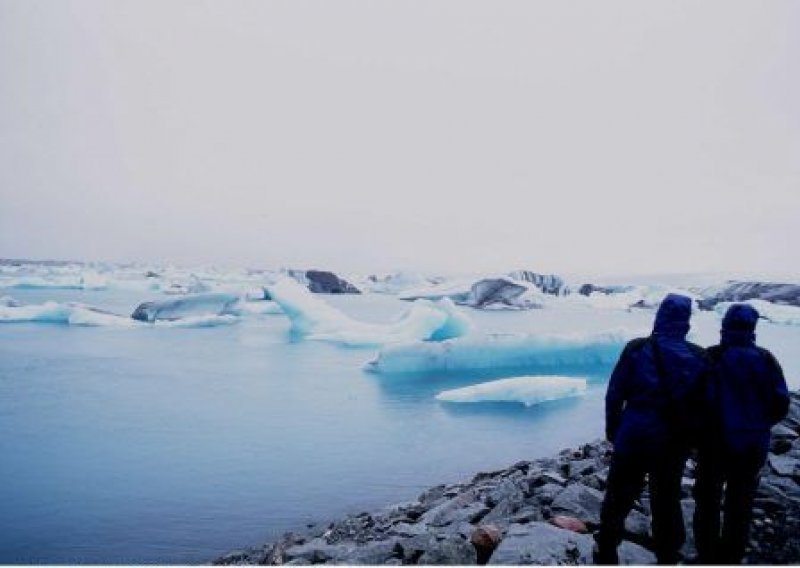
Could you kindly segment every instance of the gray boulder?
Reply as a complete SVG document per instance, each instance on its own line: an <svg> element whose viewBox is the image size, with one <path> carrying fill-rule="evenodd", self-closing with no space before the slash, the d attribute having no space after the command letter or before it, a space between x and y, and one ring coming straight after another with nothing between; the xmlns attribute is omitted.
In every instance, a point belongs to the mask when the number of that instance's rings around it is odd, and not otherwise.
<svg viewBox="0 0 800 568"><path fill-rule="evenodd" d="M469 542L458 536L453 536L441 541L437 541L427 548L419 559L419 564L428 565L473 565L477 563L477 553L475 547Z"/></svg>
<svg viewBox="0 0 800 568"><path fill-rule="evenodd" d="M569 486L558 494L554 499L551 506L554 513L556 512L569 515L574 516L591 525L599 525L600 521L600 512L602 505L603 497L603 493L590 487L580 484L574 484Z"/></svg>
<svg viewBox="0 0 800 568"><path fill-rule="evenodd" d="M647 549L639 545L629 541L623 541L618 550L619 559L621 565L653 565L657 563L657 559L653 553Z"/></svg>
<svg viewBox="0 0 800 568"><path fill-rule="evenodd" d="M580 565L591 563L593 540L591 536L581 534L558 528L547 523L536 522L523 525L512 525L504 538L492 555L489 564L496 565Z"/></svg>

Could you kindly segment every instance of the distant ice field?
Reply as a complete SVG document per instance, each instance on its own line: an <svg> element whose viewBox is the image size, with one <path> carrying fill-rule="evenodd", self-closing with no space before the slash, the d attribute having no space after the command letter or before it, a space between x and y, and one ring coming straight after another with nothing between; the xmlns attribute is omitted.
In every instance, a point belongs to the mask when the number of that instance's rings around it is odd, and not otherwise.
<svg viewBox="0 0 800 568"><path fill-rule="evenodd" d="M540 373L588 378L586 394L529 406L504 402L455 404L436 401L437 393L506 377L537 374L537 369L494 369L385 375L363 371L379 350L297 338L287 316L252 313L232 324L216 327L86 327L36 323L0 324L0 531L0 563L201 563L232 549L258 543L305 524L411 499L426 487L539 456L603 435L603 400L610 364L549 369ZM600 309L564 304L528 311L463 311L474 321L473 333L590 334L615 329L650 329L653 311ZM18 287L0 292L23 303L74 302L129 315L141 301L166 298L160 291L134 289L55 289ZM320 297L355 321L386 325L408 309L410 304L387 295ZM760 323L758 341L777 355L793 388L800 386L800 326ZM712 311L694 315L694 338L703 346L717 341L720 316Z"/></svg>

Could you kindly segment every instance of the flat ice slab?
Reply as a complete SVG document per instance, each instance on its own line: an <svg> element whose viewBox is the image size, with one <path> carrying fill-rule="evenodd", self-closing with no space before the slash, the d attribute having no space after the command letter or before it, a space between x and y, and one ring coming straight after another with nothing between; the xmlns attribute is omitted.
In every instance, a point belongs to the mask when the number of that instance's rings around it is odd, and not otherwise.
<svg viewBox="0 0 800 568"><path fill-rule="evenodd" d="M624 329L588 334L495 334L478 336L474 335L435 343L413 342L384 347L374 360L367 363L365 370L387 374L460 371L505 368L542 368L583 367L614 364L628 340L649 334Z"/></svg>
<svg viewBox="0 0 800 568"><path fill-rule="evenodd" d="M443 402L466 403L489 402L517 402L529 406L549 401L581 395L586 391L587 383L586 378L581 378L558 376L519 376L486 382L466 387L444 391L436 395L436 399Z"/></svg>

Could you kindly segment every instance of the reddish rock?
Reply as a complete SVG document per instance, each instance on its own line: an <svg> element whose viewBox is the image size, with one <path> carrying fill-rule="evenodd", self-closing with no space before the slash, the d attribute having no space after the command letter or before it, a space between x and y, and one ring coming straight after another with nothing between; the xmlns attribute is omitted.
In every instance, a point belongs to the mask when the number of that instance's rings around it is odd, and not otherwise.
<svg viewBox="0 0 800 568"><path fill-rule="evenodd" d="M491 556L491 555L502 539L502 532L497 526L490 524L485 524L477 527L471 534L470 540L476 550L478 564L486 564Z"/></svg>
<svg viewBox="0 0 800 568"><path fill-rule="evenodd" d="M550 519L550 523L560 528L574 532L583 534L588 533L588 529L585 523L577 518L561 515L556 515Z"/></svg>

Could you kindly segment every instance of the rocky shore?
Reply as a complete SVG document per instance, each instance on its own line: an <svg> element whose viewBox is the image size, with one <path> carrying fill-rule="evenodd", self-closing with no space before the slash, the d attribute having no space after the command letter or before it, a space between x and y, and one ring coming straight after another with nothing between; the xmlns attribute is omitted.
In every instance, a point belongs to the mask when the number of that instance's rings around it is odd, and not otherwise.
<svg viewBox="0 0 800 568"><path fill-rule="evenodd" d="M554 457L519 462L503 470L479 473L467 482L432 487L411 502L395 505L379 512L354 514L337 521L308 527L307 531L285 534L280 540L250 549L232 552L215 560L214 564L306 565L311 564L401 565L472 564L585 564L592 563L593 531L597 529L612 448L604 441L595 441L574 449L564 450ZM745 562L752 564L800 564L800 396L794 392L788 417L774 428L768 463L764 468L754 506L754 518ZM646 490L626 521L625 539L619 552L623 564L655 564L651 546L648 494ZM682 503L689 536L682 552L687 560L695 556L691 528L694 503L691 497L694 464L690 459L684 474Z"/></svg>

